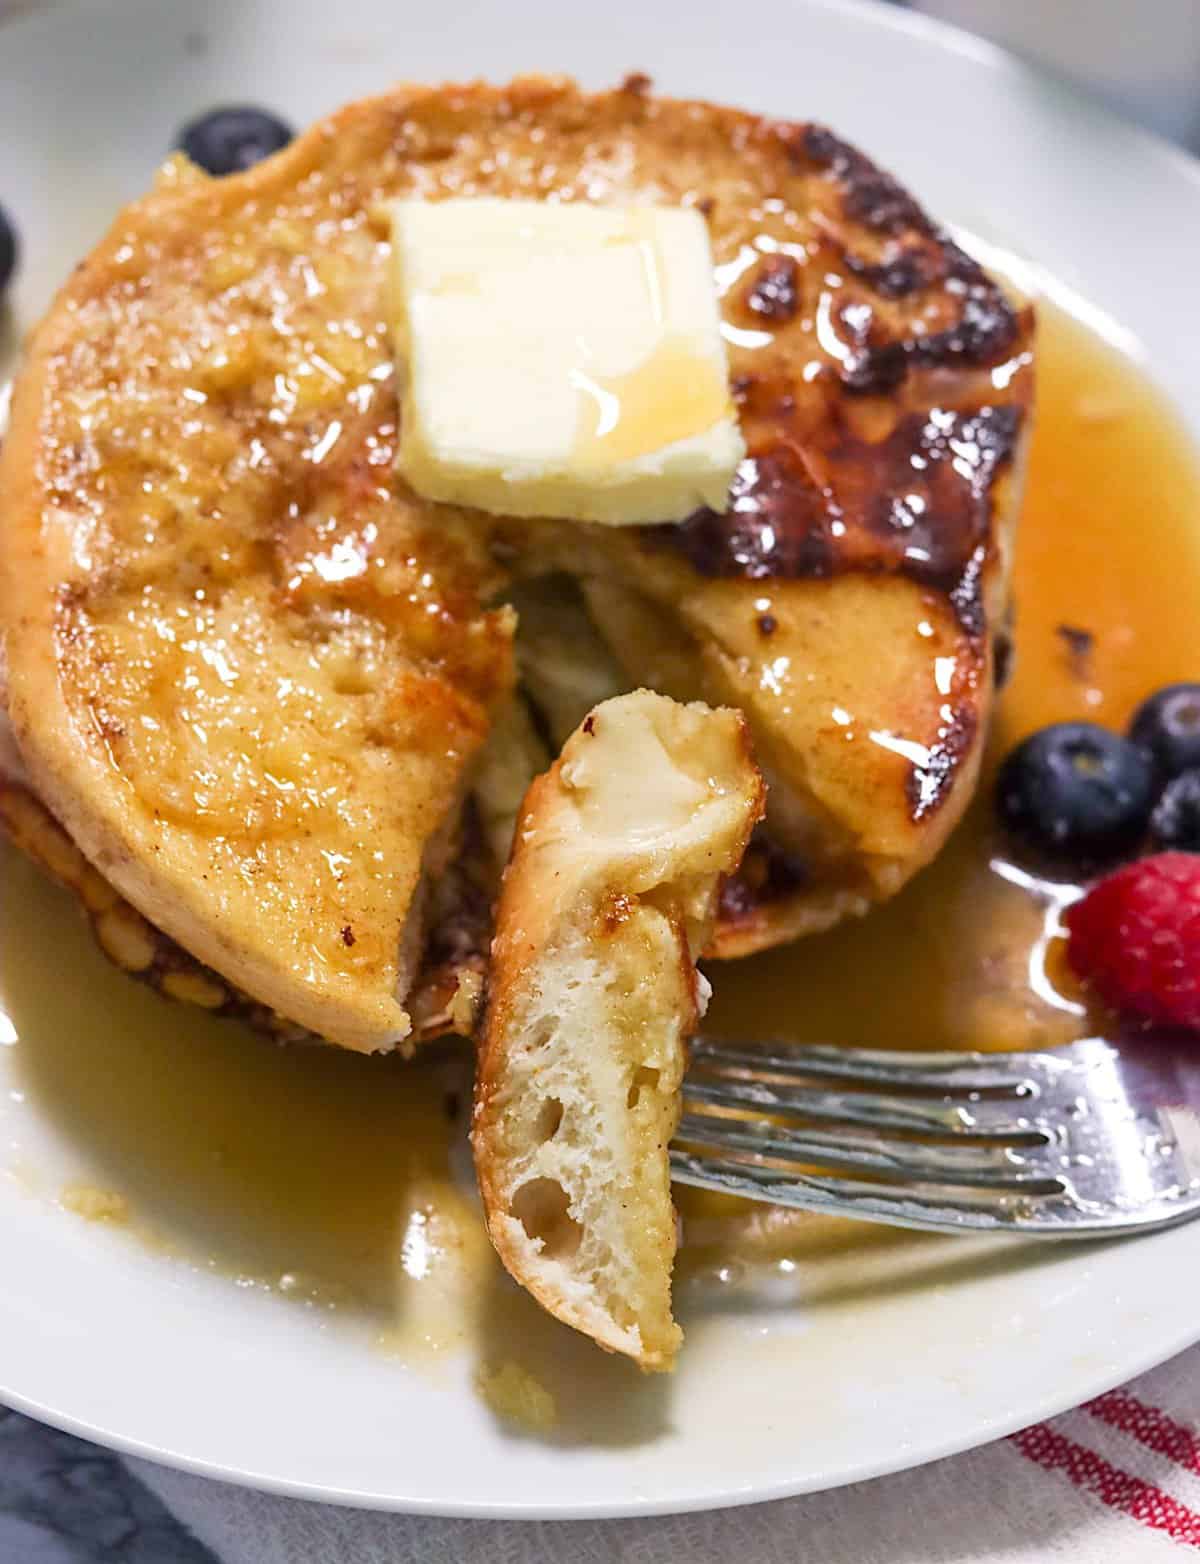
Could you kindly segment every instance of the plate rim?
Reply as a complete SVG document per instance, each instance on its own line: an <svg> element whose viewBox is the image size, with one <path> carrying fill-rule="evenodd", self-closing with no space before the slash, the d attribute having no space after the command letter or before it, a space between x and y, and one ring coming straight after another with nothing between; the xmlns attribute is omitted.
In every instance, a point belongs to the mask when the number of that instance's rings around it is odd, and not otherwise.
<svg viewBox="0 0 1200 1564"><path fill-rule="evenodd" d="M1144 1353L1122 1361L1120 1370L1090 1379L1081 1397L1075 1390L1050 1392L1031 1408L1025 1403L1017 1415L987 1419L925 1448L915 1460L904 1452L831 1477L818 1472L810 1478L778 1480L749 1487L745 1484L686 1498L570 1502L565 1505L456 1501L328 1486L237 1468L153 1446L0 1387L0 1403L60 1431L128 1457L216 1483L280 1497L374 1513L450 1519L549 1522L647 1519L731 1509L827 1492L915 1470L1002 1440L1026 1428L1063 1414L1154 1369L1200 1341L1200 1324L1184 1327L1165 1349L1160 1341ZM1106 1248L1136 1244L1137 1236L1091 1242L1088 1247Z"/></svg>
<svg viewBox="0 0 1200 1564"><path fill-rule="evenodd" d="M557 1521L649 1518L724 1509L829 1491L927 1465L1004 1438L1027 1426L1058 1415L1165 1362L1200 1340L1200 1315L1195 1321L1122 1358L1118 1366L1089 1377L1082 1393L1077 1385L1050 1390L1011 1415L985 1416L925 1445L915 1454L901 1444L891 1456L832 1474L816 1471L804 1477L735 1484L692 1497L637 1497L556 1504L435 1499L395 1491L367 1491L230 1466L134 1438L0 1383L0 1403L56 1429L131 1458L211 1481L274 1495L372 1512L458 1519ZM921 40L1018 83L1032 81L1051 87L1089 121L1120 137L1137 155L1167 166L1193 186L1200 205L1200 159L1102 103L1060 71L1024 59L1001 46L939 19L884 0L801 0L795 8L851 16L877 29ZM83 0L16 0L16 9L0 13L3 33L35 31L58 13L87 9ZM1129 1237L1087 1246L1106 1249L1137 1242Z"/></svg>

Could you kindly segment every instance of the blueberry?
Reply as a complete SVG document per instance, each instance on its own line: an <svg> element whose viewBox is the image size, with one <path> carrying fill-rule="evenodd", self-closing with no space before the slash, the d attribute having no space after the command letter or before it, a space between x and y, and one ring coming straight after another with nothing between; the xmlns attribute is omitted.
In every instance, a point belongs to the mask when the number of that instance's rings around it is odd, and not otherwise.
<svg viewBox="0 0 1200 1564"><path fill-rule="evenodd" d="M214 110L188 123L179 134L178 147L195 163L210 174L219 176L244 171L285 146L293 139L293 132L287 124L271 113L250 106L236 106Z"/></svg>
<svg viewBox="0 0 1200 1564"><path fill-rule="evenodd" d="M1151 816L1150 829L1155 847L1200 853L1200 768L1180 773L1167 784Z"/></svg>
<svg viewBox="0 0 1200 1564"><path fill-rule="evenodd" d="M1150 756L1161 780L1166 781L1184 771L1200 767L1200 684L1180 683L1163 688L1146 700L1135 714L1129 729L1130 738Z"/></svg>
<svg viewBox="0 0 1200 1564"><path fill-rule="evenodd" d="M15 230L4 209L0 206L0 293L6 288L15 271L18 247Z"/></svg>
<svg viewBox="0 0 1200 1564"><path fill-rule="evenodd" d="M1154 769L1146 755L1130 741L1093 724L1076 722L1051 725L1026 738L1004 761L997 783L997 806L1002 823L1017 838L1036 849L1079 862L1103 860L1135 845L1144 833L1156 797Z"/></svg>

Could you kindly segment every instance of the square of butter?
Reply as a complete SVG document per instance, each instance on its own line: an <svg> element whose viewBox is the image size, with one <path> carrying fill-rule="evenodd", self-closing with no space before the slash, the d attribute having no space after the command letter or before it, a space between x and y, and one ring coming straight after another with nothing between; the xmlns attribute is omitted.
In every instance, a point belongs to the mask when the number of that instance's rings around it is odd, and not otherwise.
<svg viewBox="0 0 1200 1564"><path fill-rule="evenodd" d="M457 197L439 202L400 200L392 208L394 311L401 400L400 471L417 492L431 499L511 515L626 524L678 521L703 506L724 510L731 477L745 452L731 400L707 227L699 212L681 208L623 208Z"/></svg>

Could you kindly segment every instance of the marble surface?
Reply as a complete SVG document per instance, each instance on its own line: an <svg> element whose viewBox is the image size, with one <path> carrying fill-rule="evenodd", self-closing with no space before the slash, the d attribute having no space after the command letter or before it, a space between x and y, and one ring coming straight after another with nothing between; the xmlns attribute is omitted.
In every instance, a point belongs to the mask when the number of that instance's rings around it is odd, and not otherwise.
<svg viewBox="0 0 1200 1564"><path fill-rule="evenodd" d="M133 1478L117 1456L0 1407L0 1560L5 1564L170 1564L217 1564L211 1552L190 1536L151 1493Z"/></svg>

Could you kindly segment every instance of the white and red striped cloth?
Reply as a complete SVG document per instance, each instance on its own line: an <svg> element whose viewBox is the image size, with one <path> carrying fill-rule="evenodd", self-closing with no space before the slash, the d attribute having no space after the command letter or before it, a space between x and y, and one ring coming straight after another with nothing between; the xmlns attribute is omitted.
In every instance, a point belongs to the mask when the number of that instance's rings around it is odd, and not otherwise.
<svg viewBox="0 0 1200 1564"><path fill-rule="evenodd" d="M128 1463L224 1564L519 1564L775 1564L1051 1564L1155 1564L1200 1554L1200 1351L1198 1346L1125 1388L991 1446L906 1474L820 1494L736 1510L634 1521L533 1523L441 1520L351 1512L243 1491L139 1462Z"/></svg>

